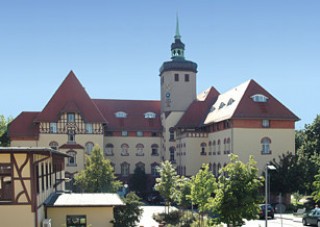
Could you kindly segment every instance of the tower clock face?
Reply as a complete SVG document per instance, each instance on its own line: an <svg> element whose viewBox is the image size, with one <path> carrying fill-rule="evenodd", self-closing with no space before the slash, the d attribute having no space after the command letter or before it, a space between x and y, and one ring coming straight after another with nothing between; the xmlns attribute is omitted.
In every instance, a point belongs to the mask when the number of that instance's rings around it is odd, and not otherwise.
<svg viewBox="0 0 320 227"><path fill-rule="evenodd" d="M170 92L166 92L166 98L170 98L171 95Z"/></svg>

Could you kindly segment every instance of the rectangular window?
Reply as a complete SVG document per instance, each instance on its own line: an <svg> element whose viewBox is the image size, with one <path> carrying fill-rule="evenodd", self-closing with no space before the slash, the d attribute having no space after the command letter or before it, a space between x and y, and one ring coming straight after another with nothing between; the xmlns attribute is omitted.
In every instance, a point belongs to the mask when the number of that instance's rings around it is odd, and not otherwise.
<svg viewBox="0 0 320 227"><path fill-rule="evenodd" d="M128 136L128 131L122 131L122 134L120 135L124 136Z"/></svg>
<svg viewBox="0 0 320 227"><path fill-rule="evenodd" d="M176 82L179 81L179 74L174 74L174 78Z"/></svg>
<svg viewBox="0 0 320 227"><path fill-rule="evenodd" d="M267 128L271 127L270 126L270 121L266 119L262 120L262 127Z"/></svg>
<svg viewBox="0 0 320 227"><path fill-rule="evenodd" d="M86 227L87 225L87 220L85 215L67 215L66 218L66 226L69 227Z"/></svg>
<svg viewBox="0 0 320 227"><path fill-rule="evenodd" d="M143 136L143 132L141 131L137 131L136 133L138 137L142 137Z"/></svg>
<svg viewBox="0 0 320 227"><path fill-rule="evenodd" d="M68 133L68 143L75 143L75 134L74 130L69 130Z"/></svg>
<svg viewBox="0 0 320 227"><path fill-rule="evenodd" d="M8 202L12 201L13 197L13 191L12 172L11 165L8 163L0 163L0 201L5 202L7 201Z"/></svg>
<svg viewBox="0 0 320 227"><path fill-rule="evenodd" d="M189 74L185 74L185 82L189 82Z"/></svg>
<svg viewBox="0 0 320 227"><path fill-rule="evenodd" d="M67 116L67 122L75 122L75 114L73 113L68 113Z"/></svg>
<svg viewBox="0 0 320 227"><path fill-rule="evenodd" d="M53 122L51 122L50 125L50 133L57 133L57 123Z"/></svg>
<svg viewBox="0 0 320 227"><path fill-rule="evenodd" d="M89 123L86 123L86 133L91 134L93 133L93 124Z"/></svg>

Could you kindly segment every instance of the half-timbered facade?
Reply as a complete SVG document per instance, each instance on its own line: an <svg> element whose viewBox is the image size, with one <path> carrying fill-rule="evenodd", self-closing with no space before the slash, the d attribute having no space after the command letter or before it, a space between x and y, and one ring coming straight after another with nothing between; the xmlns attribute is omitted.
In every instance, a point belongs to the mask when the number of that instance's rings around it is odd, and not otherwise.
<svg viewBox="0 0 320 227"><path fill-rule="evenodd" d="M63 153L48 148L32 147L10 147L8 148L0 147L0 204L1 226L42 226L42 222L45 217L45 212L44 203L46 199L55 192L60 191L64 191L64 183L65 177L64 172L65 164L64 160L67 156Z"/></svg>

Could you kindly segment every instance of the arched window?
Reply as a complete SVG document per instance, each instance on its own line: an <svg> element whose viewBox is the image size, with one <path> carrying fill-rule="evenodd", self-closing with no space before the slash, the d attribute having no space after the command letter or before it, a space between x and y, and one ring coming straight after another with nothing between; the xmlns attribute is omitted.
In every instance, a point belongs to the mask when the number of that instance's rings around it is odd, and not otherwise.
<svg viewBox="0 0 320 227"><path fill-rule="evenodd" d="M68 162L67 165L70 166L75 166L77 165L76 158L77 152L72 150L65 152L70 156L72 156L68 158Z"/></svg>
<svg viewBox="0 0 320 227"><path fill-rule="evenodd" d="M121 155L124 156L128 156L129 155L128 151L129 147L128 144L122 144L121 147Z"/></svg>
<svg viewBox="0 0 320 227"><path fill-rule="evenodd" d="M144 146L144 145L139 143L139 144L136 145L136 150L137 148L136 155L139 156L144 156L144 150L143 152Z"/></svg>
<svg viewBox="0 0 320 227"><path fill-rule="evenodd" d="M129 176L130 172L130 164L126 162L122 162L124 163L121 163L121 175L124 176Z"/></svg>
<svg viewBox="0 0 320 227"><path fill-rule="evenodd" d="M160 165L157 163L155 162L151 164L151 173L153 177L155 177L159 176L159 171Z"/></svg>
<svg viewBox="0 0 320 227"><path fill-rule="evenodd" d="M206 143L202 142L204 143L201 143L200 147L201 145L201 155L206 155L206 149L205 151L206 147Z"/></svg>
<svg viewBox="0 0 320 227"><path fill-rule="evenodd" d="M136 169L138 169L138 168L142 170L144 173L145 171L145 164L141 162L138 162L136 165Z"/></svg>
<svg viewBox="0 0 320 227"><path fill-rule="evenodd" d="M52 141L49 143L49 147L50 147L55 150L58 150L58 146L59 146L57 142L56 141Z"/></svg>
<svg viewBox="0 0 320 227"><path fill-rule="evenodd" d="M173 146L169 148L170 156L170 161L173 163L175 163L175 146L174 148Z"/></svg>
<svg viewBox="0 0 320 227"><path fill-rule="evenodd" d="M217 143L218 147L217 150L218 148L217 153L219 156L221 153L221 145L220 138Z"/></svg>
<svg viewBox="0 0 320 227"><path fill-rule="evenodd" d="M94 146L95 145L91 142L87 142L85 145L86 149L86 153L89 154L91 154L92 150Z"/></svg>
<svg viewBox="0 0 320 227"><path fill-rule="evenodd" d="M212 172L214 176L217 176L216 164L214 163L213 162L212 168Z"/></svg>
<svg viewBox="0 0 320 227"><path fill-rule="evenodd" d="M151 147L151 155L154 156L158 156L159 155L158 148L159 150L159 146L156 144L152 144Z"/></svg>
<svg viewBox="0 0 320 227"><path fill-rule="evenodd" d="M108 156L113 156L114 155L113 151L114 147L114 145L110 143L109 143L105 145L105 155Z"/></svg>
<svg viewBox="0 0 320 227"><path fill-rule="evenodd" d="M152 118L156 118L156 113L152 112L146 112L144 115L145 118L150 118L148 119Z"/></svg>
<svg viewBox="0 0 320 227"><path fill-rule="evenodd" d="M227 151L229 155L231 152L231 142L229 137L227 140Z"/></svg>
<svg viewBox="0 0 320 227"><path fill-rule="evenodd" d="M224 140L224 154L227 154L227 141L225 137Z"/></svg>
<svg viewBox="0 0 320 227"><path fill-rule="evenodd" d="M216 155L216 141L214 140L212 144L213 155Z"/></svg>
<svg viewBox="0 0 320 227"><path fill-rule="evenodd" d="M271 139L267 137L265 137L261 139L262 149L261 153L264 154L271 154L270 143L271 145Z"/></svg>

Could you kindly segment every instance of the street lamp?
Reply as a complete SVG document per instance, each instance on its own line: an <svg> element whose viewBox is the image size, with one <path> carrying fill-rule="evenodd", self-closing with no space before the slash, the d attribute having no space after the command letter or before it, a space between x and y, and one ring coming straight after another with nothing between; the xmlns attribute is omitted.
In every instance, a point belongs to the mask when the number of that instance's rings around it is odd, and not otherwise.
<svg viewBox="0 0 320 227"><path fill-rule="evenodd" d="M272 164L267 164L265 168L265 227L269 226L268 225L267 222L268 224L268 179L267 181L268 177L268 170L276 170L275 166L271 165Z"/></svg>

